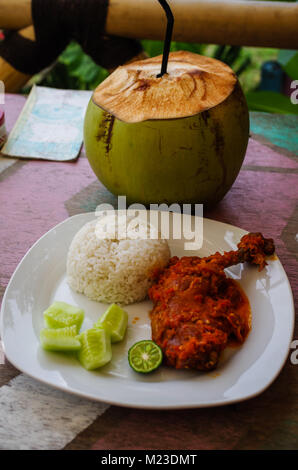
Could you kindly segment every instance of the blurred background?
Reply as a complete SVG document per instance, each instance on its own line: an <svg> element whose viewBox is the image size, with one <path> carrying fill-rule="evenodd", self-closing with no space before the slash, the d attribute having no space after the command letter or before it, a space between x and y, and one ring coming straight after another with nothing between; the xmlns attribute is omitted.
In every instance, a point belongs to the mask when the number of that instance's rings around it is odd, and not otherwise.
<svg viewBox="0 0 298 470"><path fill-rule="evenodd" d="M275 113L298 114L298 106L290 102L289 97L293 91L291 84L294 80L298 80L298 51L292 50L282 50L266 48L244 47L226 45L218 46L207 44L193 44L181 42L172 42L171 50L186 50L216 58L228 64L238 75L247 99L250 111L261 111ZM83 52L79 44L72 42L57 60L53 67L33 77L20 92L27 94L34 83L43 86L68 89L93 90L108 74L107 70L95 64L92 59ZM163 41L146 40L142 42L144 49L150 57L163 53ZM0 41L4 39L4 32L0 30Z"/></svg>

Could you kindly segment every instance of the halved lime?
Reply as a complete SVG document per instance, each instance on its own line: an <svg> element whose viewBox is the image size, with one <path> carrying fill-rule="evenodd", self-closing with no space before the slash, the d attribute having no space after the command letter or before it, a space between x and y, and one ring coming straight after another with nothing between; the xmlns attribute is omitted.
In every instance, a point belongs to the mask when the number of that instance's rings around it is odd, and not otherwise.
<svg viewBox="0 0 298 470"><path fill-rule="evenodd" d="M127 312L117 305L113 303L108 309L99 319L93 326L95 328L104 328L110 334L112 343L118 342L123 340L127 327L128 320L128 316Z"/></svg>
<svg viewBox="0 0 298 470"><path fill-rule="evenodd" d="M159 367L162 361L163 357L162 351L160 347L156 343L151 340L143 340L136 343L129 349L128 354L128 360L130 365L136 372L143 373L147 373L151 372Z"/></svg>
<svg viewBox="0 0 298 470"><path fill-rule="evenodd" d="M84 319L84 311L78 307L59 301L55 301L44 313L44 318L45 324L47 328L60 328L69 327L75 325L78 333L81 327L82 323Z"/></svg>

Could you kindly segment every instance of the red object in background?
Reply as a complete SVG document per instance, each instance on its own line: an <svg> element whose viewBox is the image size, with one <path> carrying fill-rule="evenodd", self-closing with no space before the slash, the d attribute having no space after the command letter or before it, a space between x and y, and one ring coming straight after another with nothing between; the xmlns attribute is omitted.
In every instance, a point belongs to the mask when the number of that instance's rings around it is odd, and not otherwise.
<svg viewBox="0 0 298 470"><path fill-rule="evenodd" d="M3 110L1 108L0 110L0 149L6 140L7 136L7 134L5 126L5 114Z"/></svg>
<svg viewBox="0 0 298 470"><path fill-rule="evenodd" d="M5 119L5 115L3 110L0 109L0 128L4 123Z"/></svg>
<svg viewBox="0 0 298 470"><path fill-rule="evenodd" d="M0 41L5 39L5 35L4 35L3 31L0 30Z"/></svg>

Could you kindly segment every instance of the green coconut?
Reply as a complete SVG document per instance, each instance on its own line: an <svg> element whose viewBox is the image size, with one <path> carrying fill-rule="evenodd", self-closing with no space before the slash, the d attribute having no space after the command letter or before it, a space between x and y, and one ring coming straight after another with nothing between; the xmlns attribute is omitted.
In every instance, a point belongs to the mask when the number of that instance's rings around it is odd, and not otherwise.
<svg viewBox="0 0 298 470"><path fill-rule="evenodd" d="M228 66L220 61L184 51L170 53L168 65L168 74L158 78L162 56L131 63L118 68L96 89L88 106L84 127L84 139L87 157L93 170L101 182L115 195L126 195L129 201L144 203L197 203L212 204L222 199L237 177L245 155L249 133L249 117L246 101L236 76Z"/></svg>

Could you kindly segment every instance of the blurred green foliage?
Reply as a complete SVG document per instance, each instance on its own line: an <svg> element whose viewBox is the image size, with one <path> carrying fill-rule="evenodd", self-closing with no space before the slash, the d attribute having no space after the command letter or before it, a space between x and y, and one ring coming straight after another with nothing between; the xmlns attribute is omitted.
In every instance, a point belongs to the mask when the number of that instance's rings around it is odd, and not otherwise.
<svg viewBox="0 0 298 470"><path fill-rule="evenodd" d="M287 75L294 80L298 80L298 51L292 50L281 50L278 55L278 60L279 62L282 66Z"/></svg>
<svg viewBox="0 0 298 470"><path fill-rule="evenodd" d="M171 47L171 51L184 50L213 57L225 62L232 67L239 76L245 92L252 89L258 84L260 65L265 60L271 60L277 57L278 50L274 49L243 48L236 46L217 46L187 43L183 42L172 42ZM46 76L41 79L42 85L60 88L87 89L93 90L108 74L106 70L94 63L92 59L83 52L80 46L76 43L72 42L61 55L58 59L54 67ZM163 41L158 41L145 40L141 43L149 56L155 56L163 53ZM38 75L34 80L41 81Z"/></svg>
<svg viewBox="0 0 298 470"><path fill-rule="evenodd" d="M298 77L298 51L280 51L276 49L229 46L221 46L172 42L170 51L185 50L219 59L228 64L238 76L247 98L250 110L298 114L298 106L291 103L289 98L279 93L262 91L257 91L262 63L269 60L278 60L288 75L294 79ZM44 86L68 89L92 90L109 75L107 70L97 65L90 57L85 54L77 43L72 42L58 59L54 67L44 76L38 76L33 80ZM142 45L149 56L155 56L163 53L163 41L143 40Z"/></svg>
<svg viewBox="0 0 298 470"><path fill-rule="evenodd" d="M107 70L99 66L87 55L83 52L79 44L72 42L65 50L58 59L57 62L51 71L41 80L41 85L46 86L67 89L92 90L101 82L106 78L108 74ZM36 79L38 82L39 78L37 75Z"/></svg>
<svg viewBox="0 0 298 470"><path fill-rule="evenodd" d="M246 93L246 97L249 109L255 111L260 111L273 113L288 114L298 114L298 108L297 104L292 104L289 98L283 94L271 91L254 91Z"/></svg>

